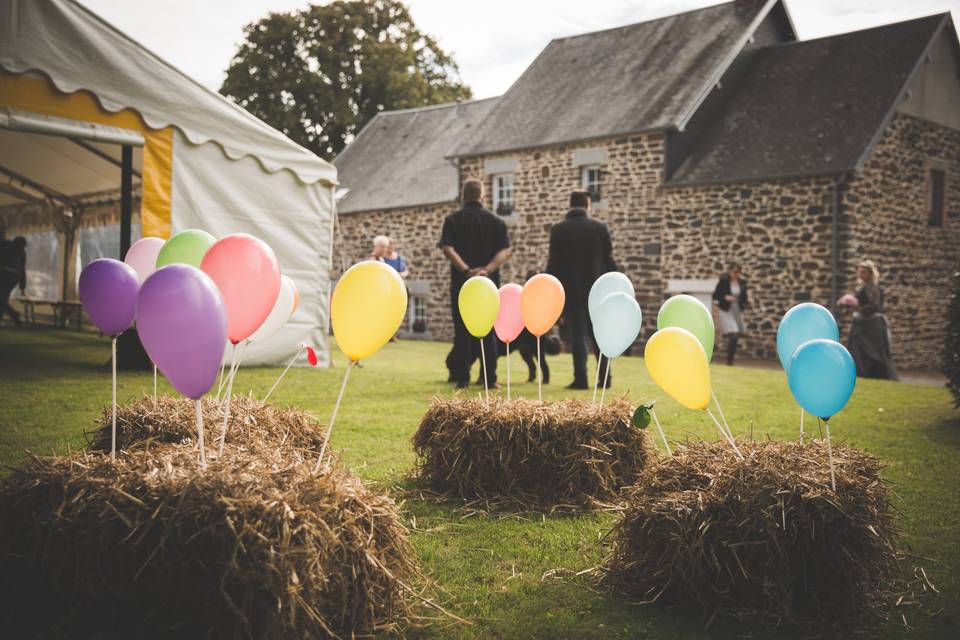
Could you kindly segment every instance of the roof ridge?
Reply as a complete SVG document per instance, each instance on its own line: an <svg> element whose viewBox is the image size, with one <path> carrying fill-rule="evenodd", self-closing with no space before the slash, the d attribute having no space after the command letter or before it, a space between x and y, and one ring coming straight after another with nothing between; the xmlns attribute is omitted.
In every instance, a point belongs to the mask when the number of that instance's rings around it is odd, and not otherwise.
<svg viewBox="0 0 960 640"><path fill-rule="evenodd" d="M825 35L814 38L776 43L763 48L767 49L784 48L803 44L820 42L845 36L888 29L935 18L951 17L951 11L945 11L894 22L886 23L880 25Z"/></svg>
<svg viewBox="0 0 960 640"><path fill-rule="evenodd" d="M413 107L380 111L374 116L385 116L408 113L442 109L478 103L497 99L502 97L498 95L485 98L472 99L468 100L443 103L431 105L425 105L418 107Z"/></svg>
<svg viewBox="0 0 960 640"><path fill-rule="evenodd" d="M669 14L649 19L618 26L553 38L548 42L554 42L590 36L620 30L627 29L641 25L649 24L673 18L691 13L695 13L727 5L735 4L735 0L724 0L724 1L697 8L687 10Z"/></svg>

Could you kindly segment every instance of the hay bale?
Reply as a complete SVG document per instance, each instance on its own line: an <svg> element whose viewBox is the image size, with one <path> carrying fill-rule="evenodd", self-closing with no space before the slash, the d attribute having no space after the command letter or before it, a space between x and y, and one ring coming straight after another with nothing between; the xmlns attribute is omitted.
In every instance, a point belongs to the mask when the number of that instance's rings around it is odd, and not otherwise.
<svg viewBox="0 0 960 640"><path fill-rule="evenodd" d="M237 396L232 399L227 443L247 449L285 447L308 450L319 450L323 435L323 426L310 414L302 410L266 404L251 396ZM135 401L117 406L117 449L123 450L145 441L161 443L185 443L196 439L195 407L193 399L163 395L154 400L149 394ZM220 437L223 420L223 409L220 403L206 396L202 401L206 439L209 444ZM90 436L89 450L97 451L111 451L111 408L108 404L96 424L96 428Z"/></svg>
<svg viewBox="0 0 960 640"><path fill-rule="evenodd" d="M532 508L597 508L614 499L621 488L634 482L651 455L649 441L644 431L633 426L631 406L626 399L619 399L601 408L578 400L546 403L523 400L507 401L499 398L492 400L489 411L481 400L436 398L432 403L412 439L419 458L419 475L431 489L448 496L498 501L508 499Z"/></svg>
<svg viewBox="0 0 960 640"><path fill-rule="evenodd" d="M849 622L881 601L898 571L896 547L899 536L877 458L851 447L834 446L837 493L831 490L827 448L821 440L802 444L773 442L739 444L747 459L740 461L725 442L678 445L673 455L645 472L636 485L624 490L625 505L621 516L607 537L606 582L647 602L658 601L701 610L710 622L716 615L763 625L793 624L817 625Z"/></svg>
<svg viewBox="0 0 960 640"><path fill-rule="evenodd" d="M0 482L0 598L8 614L4 630L19 638L40 628L56 637L230 637L275 638L345 636L390 625L409 614L404 582L418 573L398 510L392 499L365 488L357 477L337 466L316 476L309 474L309 460L233 450L225 460L200 471L194 445L154 445L119 454L115 465L102 453L83 453L52 459L35 458Z"/></svg>

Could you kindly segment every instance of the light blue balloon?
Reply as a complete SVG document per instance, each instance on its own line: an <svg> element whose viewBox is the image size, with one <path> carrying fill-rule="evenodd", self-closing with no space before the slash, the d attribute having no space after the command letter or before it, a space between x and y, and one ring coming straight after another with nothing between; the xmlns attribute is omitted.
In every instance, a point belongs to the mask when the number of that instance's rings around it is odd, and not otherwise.
<svg viewBox="0 0 960 640"><path fill-rule="evenodd" d="M602 353L609 358L614 358L618 357L631 346L636 339L642 327L642 313L639 305L632 294L621 292L613 292L606 296L599 304L593 320L593 328L594 336Z"/></svg>
<svg viewBox="0 0 960 640"><path fill-rule="evenodd" d="M635 297L635 291L631 281L627 276L619 272L607 272L599 277L593 284L588 296L588 311L591 321L595 322L599 305L609 294L617 292L627 293L630 297Z"/></svg>
<svg viewBox="0 0 960 640"><path fill-rule="evenodd" d="M809 302L804 302L789 309L782 319L777 331L777 348L778 356L782 366L789 375L791 359L798 347L808 341L816 339L839 340L839 331L836 321L830 311L821 305Z"/></svg>
<svg viewBox="0 0 960 640"><path fill-rule="evenodd" d="M853 359L845 347L838 342L827 339L815 339L803 343L794 353L788 371L788 380L790 389L798 403L808 412L827 420L841 410L847 403L853 393L856 381L856 367Z"/></svg>

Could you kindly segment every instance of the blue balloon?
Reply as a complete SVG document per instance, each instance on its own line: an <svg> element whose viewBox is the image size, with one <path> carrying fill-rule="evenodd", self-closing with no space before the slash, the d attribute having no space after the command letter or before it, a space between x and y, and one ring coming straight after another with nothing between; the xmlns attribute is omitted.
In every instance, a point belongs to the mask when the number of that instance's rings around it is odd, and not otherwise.
<svg viewBox="0 0 960 640"><path fill-rule="evenodd" d="M830 311L821 305L809 302L805 302L792 307L783 317L777 331L777 350L779 359L784 369L789 373L791 359L798 347L808 341L816 339L839 340L839 331L836 321Z"/></svg>
<svg viewBox="0 0 960 640"><path fill-rule="evenodd" d="M609 272L600 276L593 284L589 293L588 300L588 311L591 321L595 321L599 305L609 294L617 292L625 293L632 297L635 297L635 291L631 281L627 276L619 272Z"/></svg>
<svg viewBox="0 0 960 640"><path fill-rule="evenodd" d="M609 358L619 357L636 339L642 327L642 313L639 305L631 293L615 292L606 296L599 304L593 320L593 328L594 336L602 353Z"/></svg>
<svg viewBox="0 0 960 640"><path fill-rule="evenodd" d="M834 340L824 339L815 339L806 342L799 347L794 354L788 370L788 380L790 389L798 403L808 412L827 420L841 410L847 403L853 393L856 381L856 367L852 357L844 346Z"/></svg>

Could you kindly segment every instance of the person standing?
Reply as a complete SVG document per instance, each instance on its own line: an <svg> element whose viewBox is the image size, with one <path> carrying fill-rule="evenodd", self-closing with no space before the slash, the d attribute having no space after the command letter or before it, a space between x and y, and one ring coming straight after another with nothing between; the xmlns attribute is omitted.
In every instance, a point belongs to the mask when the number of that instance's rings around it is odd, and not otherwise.
<svg viewBox="0 0 960 640"><path fill-rule="evenodd" d="M589 216L591 198L586 190L574 190L570 196L570 207L564 220L554 225L550 232L548 265L546 271L561 281L565 292L563 318L571 333L574 379L567 389L589 389L586 366L588 345L590 341L608 387L611 380L606 370L610 363L601 353L593 335L592 325L587 309L589 292L595 280L605 273L619 270L612 256L612 244L607 225Z"/></svg>
<svg viewBox="0 0 960 640"><path fill-rule="evenodd" d="M13 320L16 326L20 326L21 322L19 313L10 305L9 298L12 292L18 285L22 296L26 294L26 253L27 241L23 236L19 236L10 241L0 241L0 321L5 313Z"/></svg>
<svg viewBox="0 0 960 640"><path fill-rule="evenodd" d="M409 275L408 265L404 257L397 252L395 243L392 238L386 237L387 242L386 247L381 253L380 260L393 268L402 278L406 279Z"/></svg>
<svg viewBox="0 0 960 640"><path fill-rule="evenodd" d="M462 189L462 208L444 218L439 245L451 266L450 286L452 319L454 327L454 338L453 349L446 360L457 388L467 388L470 382L470 367L474 359L473 354L477 340L468 332L460 314L458 302L459 290L468 278L478 275L487 276L499 287L499 269L509 257L511 252L506 226L503 221L482 206L483 186L479 180L469 179L464 182ZM496 387L496 369L497 351L495 334L491 331L484 339L484 348L489 385Z"/></svg>
<svg viewBox="0 0 960 640"><path fill-rule="evenodd" d="M847 345L856 365L857 375L861 377L898 380L898 376L892 355L891 341L888 323L884 314L884 294L878 283L880 277L878 269L872 260L863 260L857 266L858 287L854 295L847 294L838 301L842 306L849 306L854 309L853 318Z"/></svg>
<svg viewBox="0 0 960 640"><path fill-rule="evenodd" d="M372 252L368 259L376 261L382 261L389 248L390 240L386 235L379 235L373 238L373 247Z"/></svg>
<svg viewBox="0 0 960 640"><path fill-rule="evenodd" d="M745 333L745 327L742 315L743 310L748 306L747 283L742 277L739 264L731 261L726 272L720 275L718 282L713 293L714 309L714 319L720 333L727 341L726 363L731 366L734 364L739 338L741 334Z"/></svg>

